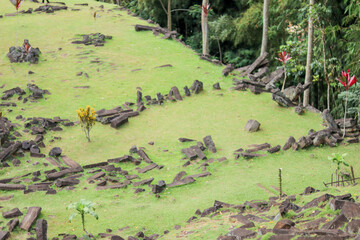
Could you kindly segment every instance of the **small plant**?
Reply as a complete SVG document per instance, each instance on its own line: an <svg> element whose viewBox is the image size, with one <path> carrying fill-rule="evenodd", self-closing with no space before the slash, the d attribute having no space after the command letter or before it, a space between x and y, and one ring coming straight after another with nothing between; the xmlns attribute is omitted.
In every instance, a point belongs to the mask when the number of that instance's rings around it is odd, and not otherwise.
<svg viewBox="0 0 360 240"><path fill-rule="evenodd" d="M95 115L96 115L95 110L88 105L85 110L83 107L76 111L78 115L80 121L81 127L85 133L86 137L90 143L90 131L95 123L96 118Z"/></svg>
<svg viewBox="0 0 360 240"><path fill-rule="evenodd" d="M347 110L348 96L348 92L349 88L357 82L357 79L355 75L353 75L350 79L349 70L348 68L347 72L342 71L342 77L341 75L340 79L336 79L345 87L346 90L345 105L344 121L343 134L344 138L345 136L345 125Z"/></svg>
<svg viewBox="0 0 360 240"><path fill-rule="evenodd" d="M82 199L80 202L73 203L69 205L68 205L67 209L74 209L77 211L69 216L69 220L71 223L74 217L75 217L79 214L81 217L83 229L86 234L87 232L85 226L85 215L88 214L92 215L97 220L98 220L98 216L95 212L94 204L95 206L95 204L90 201Z"/></svg>
<svg viewBox="0 0 360 240"><path fill-rule="evenodd" d="M335 177L335 182L341 181L340 180L338 172L340 172L341 166L343 165L347 167L350 165L345 161L345 157L348 155L345 153L343 154L333 153L331 157L330 155L328 158L334 164L336 164Z"/></svg>
<svg viewBox="0 0 360 240"><path fill-rule="evenodd" d="M342 154L334 153L333 152L332 156L329 156L328 159L333 162L333 163L337 165L337 170L340 170L342 164L343 165L347 167L350 165L345 161L345 159L346 155L347 157L347 153Z"/></svg>
<svg viewBox="0 0 360 240"><path fill-rule="evenodd" d="M276 59L283 63L284 67L284 80L282 88L281 92L282 91L283 93L285 86L287 74L286 76L286 62L290 60L291 59L290 54L286 54L286 52L284 51L278 54L279 58L274 58Z"/></svg>

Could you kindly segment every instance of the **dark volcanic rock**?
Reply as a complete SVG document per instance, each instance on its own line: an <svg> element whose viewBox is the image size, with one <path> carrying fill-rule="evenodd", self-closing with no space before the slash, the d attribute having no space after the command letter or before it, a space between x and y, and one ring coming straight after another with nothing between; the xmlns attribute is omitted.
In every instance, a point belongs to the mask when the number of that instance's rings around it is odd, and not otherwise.
<svg viewBox="0 0 360 240"><path fill-rule="evenodd" d="M200 93L203 89L203 83L201 81L197 80L196 79L190 88L190 90L194 92L196 94Z"/></svg>
<svg viewBox="0 0 360 240"><path fill-rule="evenodd" d="M203 138L203 140L205 145L211 152L216 153L217 151L215 145L215 143L213 141L211 136L210 135Z"/></svg>
<svg viewBox="0 0 360 240"><path fill-rule="evenodd" d="M28 39L27 41L25 38L23 47L13 47L15 46L10 47L7 56L9 59L11 63L18 62L29 62L35 64L37 64L39 60L40 51L39 48L33 48L28 45L29 46L27 49L26 44L29 44Z"/></svg>
<svg viewBox="0 0 360 240"><path fill-rule="evenodd" d="M2 215L4 218L12 218L20 216L24 215L23 214L18 208L15 208L11 210L6 212L3 212Z"/></svg>
<svg viewBox="0 0 360 240"><path fill-rule="evenodd" d="M55 147L51 149L49 153L49 156L56 157L57 157L61 156L62 150L62 149L58 147Z"/></svg>

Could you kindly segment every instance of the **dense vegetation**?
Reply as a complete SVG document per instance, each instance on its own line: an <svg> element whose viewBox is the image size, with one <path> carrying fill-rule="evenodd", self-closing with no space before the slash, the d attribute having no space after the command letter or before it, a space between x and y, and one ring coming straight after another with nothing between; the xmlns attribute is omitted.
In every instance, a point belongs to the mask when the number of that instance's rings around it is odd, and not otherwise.
<svg viewBox="0 0 360 240"><path fill-rule="evenodd" d="M330 85L330 107L332 114L339 118L344 115L344 95L343 90L336 80L342 70L350 69L350 74L359 76L360 72L359 57L360 44L358 40L360 33L360 7L355 0L321 0L315 2L313 14L314 20L314 45L312 66L312 79L313 83L311 87L310 104L318 109L322 110L327 108L327 79ZM250 64L260 53L261 44L263 0L215 0L210 2L212 9L209 15L210 37L210 54L215 58L221 59L225 64L232 63L239 67ZM287 66L288 78L287 86L304 82L308 39L307 38L307 28L309 13L309 2L304 0L299 1L285 0L276 1L271 0L269 12L270 18L268 51L272 60L281 50L291 53L292 59ZM188 0L172 0L171 4L172 12L172 29L177 31L189 46L201 53L202 42L201 31L201 0L192 1ZM145 19L150 18L165 28L167 25L167 18L166 9L168 2L163 0L125 0L121 3ZM360 111L360 89L358 85L350 89L350 113L352 117L358 116ZM271 61L273 70L282 64L275 61Z"/></svg>

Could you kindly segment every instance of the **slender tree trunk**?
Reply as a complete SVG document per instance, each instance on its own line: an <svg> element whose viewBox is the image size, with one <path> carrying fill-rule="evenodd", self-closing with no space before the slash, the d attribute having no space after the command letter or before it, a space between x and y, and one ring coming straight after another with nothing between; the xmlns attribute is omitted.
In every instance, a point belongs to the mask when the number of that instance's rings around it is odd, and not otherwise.
<svg viewBox="0 0 360 240"><path fill-rule="evenodd" d="M314 3L315 0L310 0L309 14L308 31L308 43L307 60L306 69L305 84L311 82L311 65L312 61L313 45L313 22L312 11ZM304 94L303 105L305 106L309 105L309 99L310 93L309 89L305 91L304 90Z"/></svg>
<svg viewBox="0 0 360 240"><path fill-rule="evenodd" d="M267 51L268 39L268 35L269 17L269 1L271 0L264 0L263 13L263 29L262 40L261 55L265 53Z"/></svg>
<svg viewBox="0 0 360 240"><path fill-rule="evenodd" d="M217 38L218 47L219 51L220 62L222 62L222 52L219 38Z"/></svg>
<svg viewBox="0 0 360 240"><path fill-rule="evenodd" d="M343 137L345 137L346 132L345 123L346 119L347 109L348 95L348 90L346 90L346 97L345 106L344 121L343 133Z"/></svg>
<svg viewBox="0 0 360 240"><path fill-rule="evenodd" d="M209 55L209 44L208 27L208 17L206 13L202 9L202 42L203 40L202 47L203 52L202 50L203 55ZM202 6L208 6L209 2L209 0L203 0L202 2Z"/></svg>
<svg viewBox="0 0 360 240"><path fill-rule="evenodd" d="M171 0L168 0L168 4L167 15L168 24L167 22L168 28L171 32L172 28L172 23L171 8Z"/></svg>
<svg viewBox="0 0 360 240"><path fill-rule="evenodd" d="M330 110L330 83L328 77L327 71L326 58L326 52L325 48L326 44L325 37L325 32L326 31L322 30L322 35L323 51L323 57L324 65L323 63L324 70L324 74L325 80L327 84L327 109Z"/></svg>

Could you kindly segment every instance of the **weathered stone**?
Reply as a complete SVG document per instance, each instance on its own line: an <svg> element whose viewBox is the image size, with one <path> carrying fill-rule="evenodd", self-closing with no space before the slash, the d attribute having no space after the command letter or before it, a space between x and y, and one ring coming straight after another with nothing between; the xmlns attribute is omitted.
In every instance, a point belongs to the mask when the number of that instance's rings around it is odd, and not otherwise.
<svg viewBox="0 0 360 240"><path fill-rule="evenodd" d="M124 115L120 115L120 116L112 120L111 121L111 127L113 128L117 128L124 124L128 122L128 117Z"/></svg>
<svg viewBox="0 0 360 240"><path fill-rule="evenodd" d="M0 183L0 190L25 190L26 188L26 186L21 184L6 184Z"/></svg>
<svg viewBox="0 0 360 240"><path fill-rule="evenodd" d="M317 206L321 203L329 200L329 199L334 196L332 196L328 194L325 194L319 197L314 199L306 204L303 208L303 209L307 209L312 207L316 207Z"/></svg>
<svg viewBox="0 0 360 240"><path fill-rule="evenodd" d="M30 207L27 212L23 219L22 220L21 225L20 223L20 228L24 230L29 231L30 228L33 223L39 215L41 211L41 207Z"/></svg>
<svg viewBox="0 0 360 240"><path fill-rule="evenodd" d="M320 224L322 224L326 222L327 220L327 218L320 218L315 220L314 220L301 225L301 229L302 228L306 230L315 230L319 229Z"/></svg>
<svg viewBox="0 0 360 240"><path fill-rule="evenodd" d="M305 188L305 189L303 193L304 195L308 195L316 192L316 190L312 187L308 186L310 187Z"/></svg>
<svg viewBox="0 0 360 240"><path fill-rule="evenodd" d="M153 163L145 152L144 150L140 149L137 151L137 153L145 162L150 164Z"/></svg>
<svg viewBox="0 0 360 240"><path fill-rule="evenodd" d="M57 179L56 183L54 184L58 187L60 187L71 186L76 185L80 183L80 180L76 179L69 178L66 178L62 179Z"/></svg>
<svg viewBox="0 0 360 240"><path fill-rule="evenodd" d="M6 212L3 212L2 215L4 218L14 218L20 216L24 215L23 214L18 208L15 208L11 210Z"/></svg>
<svg viewBox="0 0 360 240"><path fill-rule="evenodd" d="M194 92L196 94L200 93L203 89L203 83L201 81L197 80L195 80L190 88L190 90Z"/></svg>
<svg viewBox="0 0 360 240"><path fill-rule="evenodd" d="M10 232L6 231L0 231L0 240L7 240L10 236Z"/></svg>
<svg viewBox="0 0 360 240"><path fill-rule="evenodd" d="M294 137L290 136L285 144L282 149L285 151L291 148L293 144L293 143L297 142L296 141Z"/></svg>
<svg viewBox="0 0 360 240"><path fill-rule="evenodd" d="M321 229L338 229L345 225L344 224L348 222L348 220L345 216L344 214L339 214L341 215L336 216L333 220L328 222L323 225Z"/></svg>
<svg viewBox="0 0 360 240"><path fill-rule="evenodd" d="M157 167L158 165L155 163L153 163L143 168L138 170L139 173L145 173Z"/></svg>
<svg viewBox="0 0 360 240"><path fill-rule="evenodd" d="M56 157L57 157L61 156L62 150L62 149L58 147L55 147L51 149L49 153L49 156Z"/></svg>
<svg viewBox="0 0 360 240"><path fill-rule="evenodd" d="M8 224L7 224L9 228L9 232L11 232L17 227L19 223L19 219L17 218L10 220Z"/></svg>
<svg viewBox="0 0 360 240"><path fill-rule="evenodd" d="M173 187L180 186L195 182L195 179L191 177L185 177L184 179L177 181L173 181L172 183L168 184L168 187Z"/></svg>
<svg viewBox="0 0 360 240"><path fill-rule="evenodd" d="M91 164L85 165L84 164L83 169L85 169L99 167L108 165L108 162L100 162L98 163Z"/></svg>
<svg viewBox="0 0 360 240"><path fill-rule="evenodd" d="M87 179L89 182L94 180L105 176L105 172L98 172L100 173L96 173L96 174L92 176Z"/></svg>
<svg viewBox="0 0 360 240"><path fill-rule="evenodd" d="M189 89L186 85L184 88L185 97L186 96L191 96L190 90Z"/></svg>
<svg viewBox="0 0 360 240"><path fill-rule="evenodd" d="M169 95L171 96L173 95L176 99L177 100L181 101L183 100L177 87L175 86L171 88Z"/></svg>
<svg viewBox="0 0 360 240"><path fill-rule="evenodd" d="M146 179L138 182L134 182L133 185L135 187L144 185L148 185L152 183L151 182L155 179L153 178L148 178L150 179Z"/></svg>
<svg viewBox="0 0 360 240"><path fill-rule="evenodd" d="M281 150L281 146L279 145L276 146L267 150L267 152L271 153L272 154L280 151Z"/></svg>
<svg viewBox="0 0 360 240"><path fill-rule="evenodd" d="M220 84L218 82L214 84L213 87L215 90L221 90Z"/></svg>
<svg viewBox="0 0 360 240"><path fill-rule="evenodd" d="M257 234L258 233L242 228L237 228L233 230L228 233L229 236L234 236L238 238L236 239L243 239L255 237Z"/></svg>
<svg viewBox="0 0 360 240"><path fill-rule="evenodd" d="M291 101L291 100L286 97L286 95L279 91L275 91L277 92L272 93L272 100L273 100L278 103L279 106L284 107L293 107L294 105Z"/></svg>
<svg viewBox="0 0 360 240"><path fill-rule="evenodd" d="M204 136L203 141L204 143L208 150L209 149L212 153L216 153L217 151L215 145L215 143L213 141L211 136L210 135L205 137Z"/></svg>
<svg viewBox="0 0 360 240"><path fill-rule="evenodd" d="M222 72L222 75L226 77L227 76L235 69L235 65L233 64L227 64L225 68Z"/></svg>
<svg viewBox="0 0 360 240"><path fill-rule="evenodd" d="M36 226L36 239L39 240L47 240L47 221L43 219L39 219L38 221L37 219Z"/></svg>
<svg viewBox="0 0 360 240"><path fill-rule="evenodd" d="M329 128L335 130L339 130L338 126L335 121L333 117L328 109L325 109L322 113L321 115L325 122L327 123L328 127Z"/></svg>
<svg viewBox="0 0 360 240"><path fill-rule="evenodd" d="M353 235L358 234L360 229L360 220L358 219L354 219L349 223L347 224L344 230L347 233Z"/></svg>
<svg viewBox="0 0 360 240"><path fill-rule="evenodd" d="M341 212L341 214L345 214L344 215L347 219L354 218L359 218L360 216L360 204L347 201L346 201L343 206Z"/></svg>
<svg viewBox="0 0 360 240"><path fill-rule="evenodd" d="M252 120L252 119L248 121L245 126L245 130L249 132L255 132L259 130L260 129L260 125L261 125L258 121L254 120Z"/></svg>

